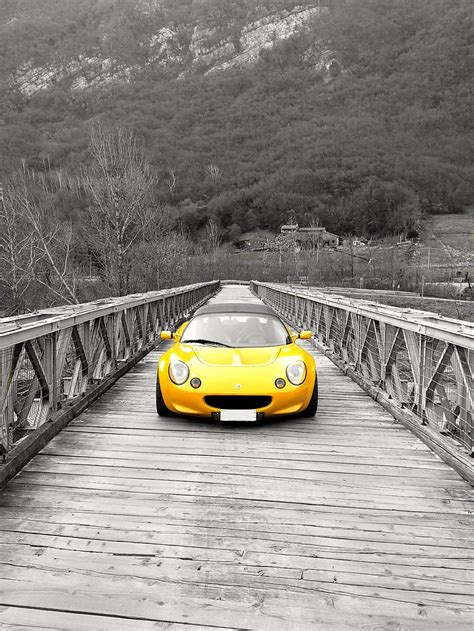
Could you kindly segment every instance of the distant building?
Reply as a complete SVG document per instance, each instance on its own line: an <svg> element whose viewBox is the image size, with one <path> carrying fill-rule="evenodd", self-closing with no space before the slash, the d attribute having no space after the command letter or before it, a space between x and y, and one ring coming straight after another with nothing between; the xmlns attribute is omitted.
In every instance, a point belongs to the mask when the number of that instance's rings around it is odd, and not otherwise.
<svg viewBox="0 0 474 631"><path fill-rule="evenodd" d="M303 246L309 246L313 245L334 247L340 244L341 240L339 236L329 232L323 227L301 227L297 224L289 224L285 225L282 225L280 230L281 234L291 234L295 235L296 241Z"/></svg>
<svg viewBox="0 0 474 631"><path fill-rule="evenodd" d="M297 232L299 228L298 225L299 224L290 224L286 225L282 225L281 228L281 233L285 234L290 233Z"/></svg>

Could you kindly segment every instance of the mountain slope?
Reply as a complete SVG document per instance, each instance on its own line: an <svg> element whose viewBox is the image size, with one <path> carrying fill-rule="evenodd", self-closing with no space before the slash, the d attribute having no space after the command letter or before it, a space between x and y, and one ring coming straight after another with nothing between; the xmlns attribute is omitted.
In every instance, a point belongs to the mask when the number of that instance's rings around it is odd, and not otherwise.
<svg viewBox="0 0 474 631"><path fill-rule="evenodd" d="M421 212L459 211L473 199L470 82L472 78L471 5L469 0L329 0L322 9L317 1L300 5L284 1L183 2L133 2L129 0L37 0L0 0L3 19L0 41L1 79L5 87L0 130L0 172L7 172L24 162L35 169L67 167L71 171L87 158L86 148L91 124L98 119L126 122L145 140L152 162L161 175L160 200L172 205L174 218L196 233L211 213L219 216L223 230L244 231L258 226L276 228L293 208L302 223L318 219L336 232L380 234L416 228ZM30 73L38 70L44 73L33 91ZM172 193L166 183L171 171L177 183Z"/></svg>
<svg viewBox="0 0 474 631"><path fill-rule="evenodd" d="M2 47L0 51L4 79L8 78L12 87L29 96L60 83L73 90L132 80L149 68L160 68L168 76L192 72L204 73L234 67L247 66L257 61L261 50L271 48L279 41L289 38L308 28L325 10L310 3L299 7L294 1L255 6L252 2L235 2L224 8L213 2L178 2L176 6L142 0L88 0L80 3L76 0L45 0L32 6L21 0L17 5L4 1L1 34ZM26 46L17 46L20 41L30 43ZM183 15L185 7L189 13Z"/></svg>

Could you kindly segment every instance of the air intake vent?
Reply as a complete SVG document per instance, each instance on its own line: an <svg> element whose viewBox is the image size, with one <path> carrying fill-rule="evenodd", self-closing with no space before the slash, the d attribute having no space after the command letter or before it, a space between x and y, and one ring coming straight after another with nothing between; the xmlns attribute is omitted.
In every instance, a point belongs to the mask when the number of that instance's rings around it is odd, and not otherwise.
<svg viewBox="0 0 474 631"><path fill-rule="evenodd" d="M272 397L263 395L259 396L233 395L216 395L212 396L206 396L205 401L207 405L220 409L259 409L267 406L272 402Z"/></svg>

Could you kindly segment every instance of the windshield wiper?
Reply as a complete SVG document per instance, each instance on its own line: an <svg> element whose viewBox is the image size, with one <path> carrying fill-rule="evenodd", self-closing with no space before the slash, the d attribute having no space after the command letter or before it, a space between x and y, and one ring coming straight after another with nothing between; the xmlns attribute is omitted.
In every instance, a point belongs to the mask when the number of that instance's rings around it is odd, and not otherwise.
<svg viewBox="0 0 474 631"><path fill-rule="evenodd" d="M208 344L220 346L229 348L233 348L232 346L216 341L206 339L202 338L197 338L199 339L182 340L182 343L191 343Z"/></svg>

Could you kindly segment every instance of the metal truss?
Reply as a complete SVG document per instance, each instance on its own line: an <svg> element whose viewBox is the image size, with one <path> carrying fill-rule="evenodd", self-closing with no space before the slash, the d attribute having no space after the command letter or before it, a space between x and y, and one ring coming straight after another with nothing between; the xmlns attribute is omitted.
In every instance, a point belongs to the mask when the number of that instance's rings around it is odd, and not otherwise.
<svg viewBox="0 0 474 631"><path fill-rule="evenodd" d="M153 348L162 329L173 327L218 291L218 281L159 291L46 310L39 313L0 320L0 454L9 452L16 443L66 408L71 403L96 389L105 379Z"/></svg>
<svg viewBox="0 0 474 631"><path fill-rule="evenodd" d="M379 389L401 407L412 411L422 425L428 425L440 435L455 441L473 456L473 383L474 361L474 325L468 322L441 317L429 312L398 308L362 300L355 300L289 285L252 282L251 287L254 293L294 326L313 330L318 341L346 366L350 368L368 384Z"/></svg>

